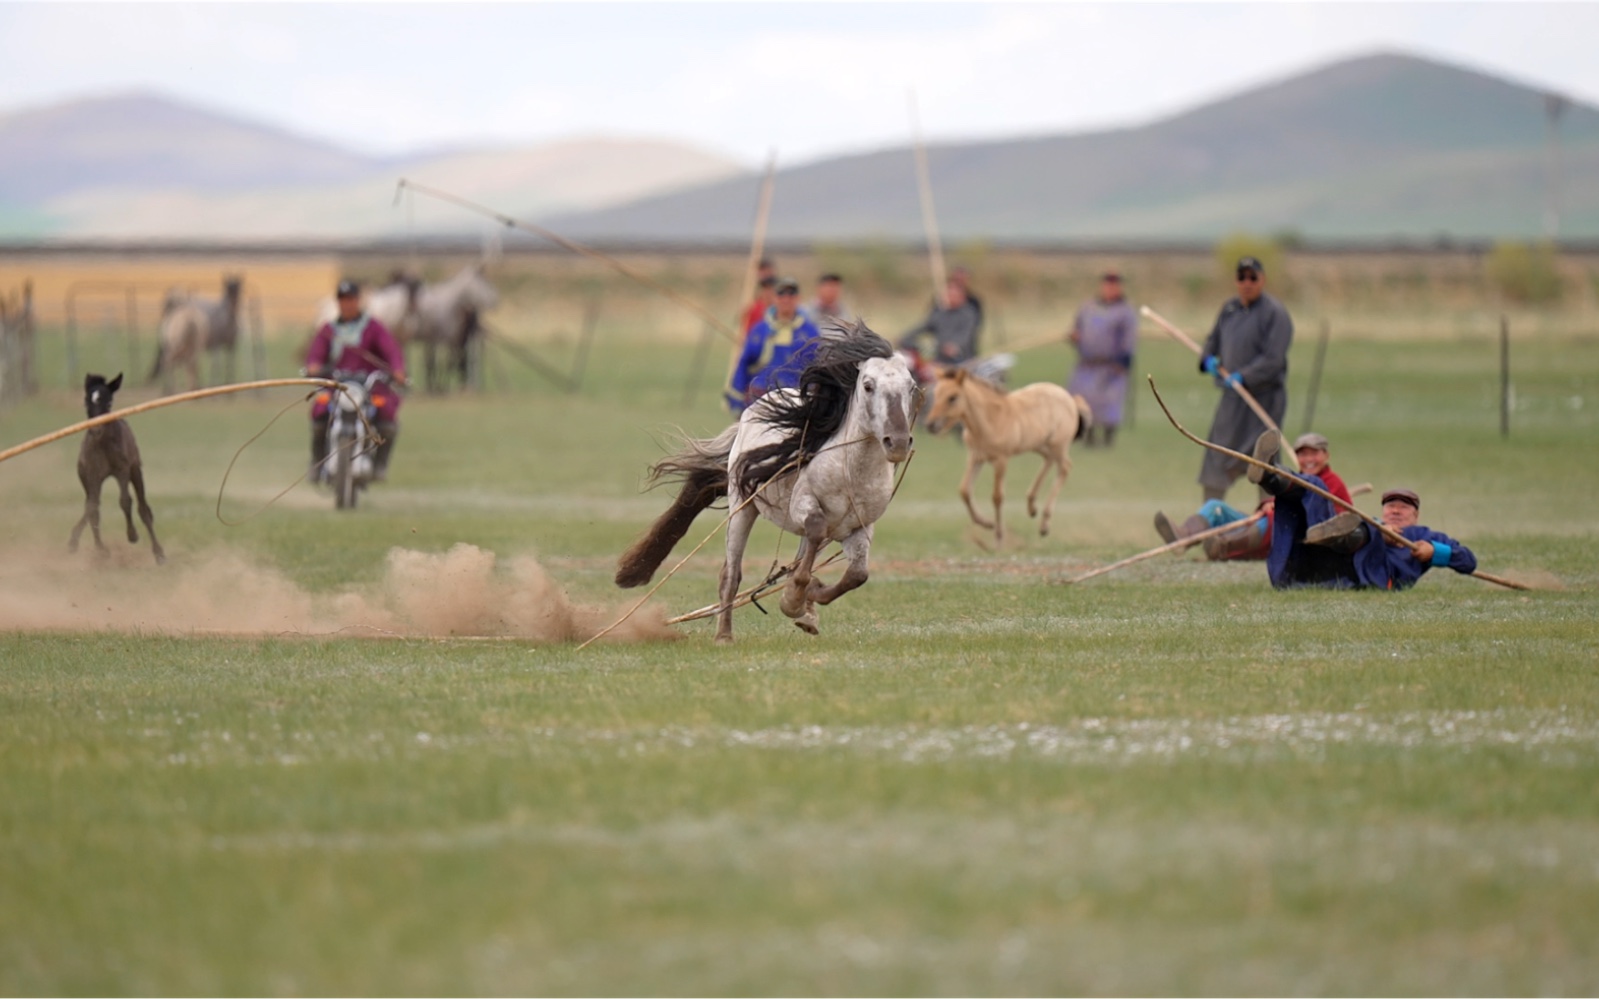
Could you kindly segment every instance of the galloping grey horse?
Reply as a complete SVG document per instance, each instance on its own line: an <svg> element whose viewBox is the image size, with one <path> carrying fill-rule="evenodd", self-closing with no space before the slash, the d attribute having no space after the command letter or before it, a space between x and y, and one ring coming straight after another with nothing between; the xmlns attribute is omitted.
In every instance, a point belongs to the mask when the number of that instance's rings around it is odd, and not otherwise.
<svg viewBox="0 0 1599 999"><path fill-rule="evenodd" d="M223 278L223 298L219 301L186 298L175 292L168 293L161 322L157 354L149 379L162 378L163 391L170 394L176 368L187 367L192 390L200 387L198 359L202 350L212 356L212 380L217 380L217 351L225 351L226 383L234 380L243 277L229 275Z"/></svg>

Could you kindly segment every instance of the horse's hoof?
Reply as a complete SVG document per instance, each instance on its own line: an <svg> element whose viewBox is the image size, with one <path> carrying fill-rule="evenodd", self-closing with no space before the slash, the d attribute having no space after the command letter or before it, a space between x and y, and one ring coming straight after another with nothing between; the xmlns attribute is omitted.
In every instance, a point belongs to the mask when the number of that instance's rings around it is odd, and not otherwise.
<svg viewBox="0 0 1599 999"><path fill-rule="evenodd" d="M794 620L794 624L803 631L811 635L819 635L819 630L814 615L810 617Z"/></svg>
<svg viewBox="0 0 1599 999"><path fill-rule="evenodd" d="M1040 536L1048 536L1050 528L1050 526L1047 522L1040 525Z"/></svg>
<svg viewBox="0 0 1599 999"><path fill-rule="evenodd" d="M127 538L130 544L137 544L139 540L137 532L130 529L128 532Z"/></svg>
<svg viewBox="0 0 1599 999"><path fill-rule="evenodd" d="M158 551L153 554L157 565L164 565L166 562L166 557L163 552Z"/></svg>
<svg viewBox="0 0 1599 999"><path fill-rule="evenodd" d="M720 645L731 645L733 642L733 638L731 634L717 634L714 639L715 644Z"/></svg>

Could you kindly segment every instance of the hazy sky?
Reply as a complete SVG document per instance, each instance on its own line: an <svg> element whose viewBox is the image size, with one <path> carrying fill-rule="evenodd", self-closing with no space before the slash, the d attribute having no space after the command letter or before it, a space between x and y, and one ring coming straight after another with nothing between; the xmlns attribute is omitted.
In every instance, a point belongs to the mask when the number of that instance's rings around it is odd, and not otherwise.
<svg viewBox="0 0 1599 999"><path fill-rule="evenodd" d="M523 144L577 136L652 135L684 140L756 164L774 146L788 164L832 153L903 143L909 135L907 93L916 89L925 135L934 140L1068 131L1146 121L1301 69L1381 48L1403 50L1487 70L1599 104L1599 4L1389 4L735 4L639 3L442 5L403 3L319 4L16 3L0 1L0 113L79 96L145 87L373 153L486 142Z"/></svg>

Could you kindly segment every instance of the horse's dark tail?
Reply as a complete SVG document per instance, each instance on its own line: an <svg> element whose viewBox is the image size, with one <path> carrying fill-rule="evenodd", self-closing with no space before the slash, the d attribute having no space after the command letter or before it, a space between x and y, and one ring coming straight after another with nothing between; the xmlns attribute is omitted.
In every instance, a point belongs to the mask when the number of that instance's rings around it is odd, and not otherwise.
<svg viewBox="0 0 1599 999"><path fill-rule="evenodd" d="M698 514L728 493L728 458L739 426L735 424L713 439L687 439L682 449L653 466L648 474L652 484L675 480L682 484L676 499L641 538L620 557L615 578L618 587L631 588L648 583L657 569L687 532Z"/></svg>
<svg viewBox="0 0 1599 999"><path fill-rule="evenodd" d="M1073 440L1081 440L1086 436L1088 431L1094 424L1094 418L1089 403L1081 394L1073 394L1072 398L1076 404L1078 416L1078 423L1076 432Z"/></svg>
<svg viewBox="0 0 1599 999"><path fill-rule="evenodd" d="M154 362L151 370L147 378L146 384L153 384L161 376L164 359L164 343L158 339L156 352Z"/></svg>

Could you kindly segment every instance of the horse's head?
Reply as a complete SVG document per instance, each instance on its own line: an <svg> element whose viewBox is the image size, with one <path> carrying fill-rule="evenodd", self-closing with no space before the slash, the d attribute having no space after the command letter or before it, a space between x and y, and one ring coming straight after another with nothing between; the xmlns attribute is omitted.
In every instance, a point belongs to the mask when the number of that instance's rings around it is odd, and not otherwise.
<svg viewBox="0 0 1599 999"><path fill-rule="evenodd" d="M243 284L243 277L235 275L228 275L223 278L224 300L229 301L236 301L240 296Z"/></svg>
<svg viewBox="0 0 1599 999"><path fill-rule="evenodd" d="M948 367L940 371L935 383L933 404L927 420L928 429L935 434L942 433L947 426L964 418L967 403L965 391L969 374L964 368Z"/></svg>
<svg viewBox="0 0 1599 999"><path fill-rule="evenodd" d="M860 364L854 401L863 433L881 442L889 462L902 463L908 457L913 441L911 427L918 405L917 396L918 386L904 359L897 354L888 358L869 357Z"/></svg>
<svg viewBox="0 0 1599 999"><path fill-rule="evenodd" d="M109 381L100 375L90 373L85 377L85 404L88 417L93 418L111 412L113 395L122 385L123 377L121 373Z"/></svg>

